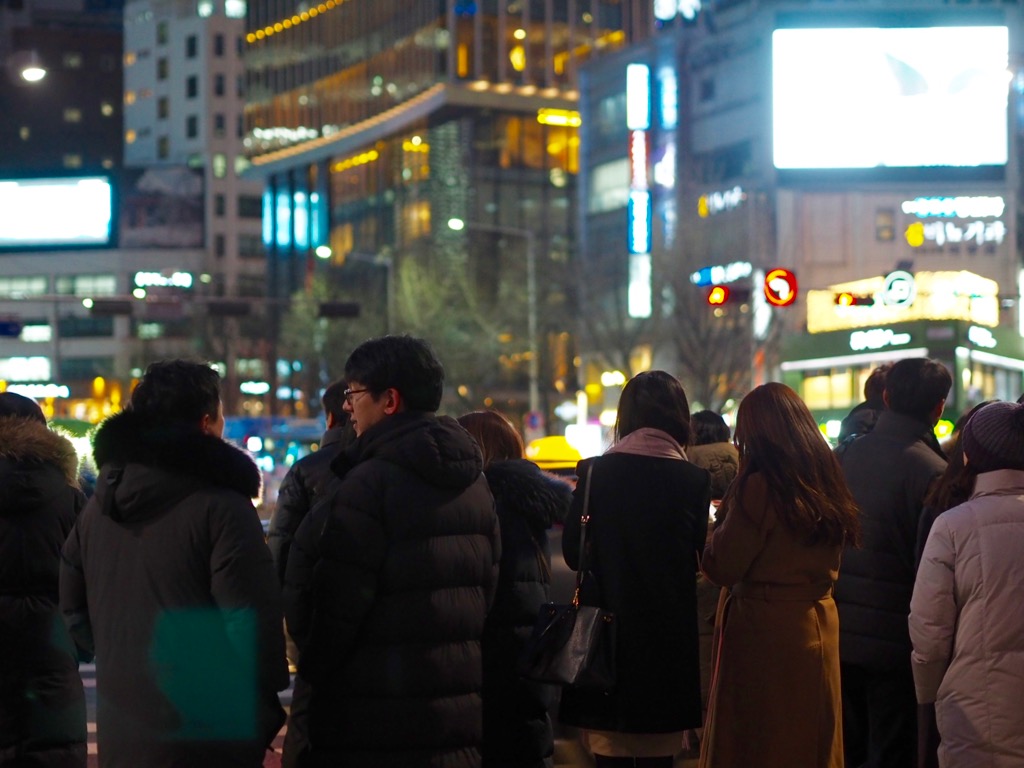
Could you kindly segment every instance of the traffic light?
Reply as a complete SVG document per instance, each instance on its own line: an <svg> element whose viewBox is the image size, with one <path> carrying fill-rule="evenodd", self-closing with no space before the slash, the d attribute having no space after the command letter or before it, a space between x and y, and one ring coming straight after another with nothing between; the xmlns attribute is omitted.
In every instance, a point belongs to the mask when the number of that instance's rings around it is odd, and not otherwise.
<svg viewBox="0 0 1024 768"><path fill-rule="evenodd" d="M858 295L848 292L839 292L834 295L834 303L838 306L873 306L875 301L873 296L865 295Z"/></svg>
<svg viewBox="0 0 1024 768"><path fill-rule="evenodd" d="M708 305L717 307L728 304L744 304L749 302L751 297L751 291L750 287L741 287L721 285L716 285L711 287L707 293L706 300Z"/></svg>

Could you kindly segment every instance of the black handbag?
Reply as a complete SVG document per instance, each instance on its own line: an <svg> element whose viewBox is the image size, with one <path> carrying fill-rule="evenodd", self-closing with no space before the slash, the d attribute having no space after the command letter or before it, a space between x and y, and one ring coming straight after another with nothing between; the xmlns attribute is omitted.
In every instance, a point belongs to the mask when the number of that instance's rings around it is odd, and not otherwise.
<svg viewBox="0 0 1024 768"><path fill-rule="evenodd" d="M532 633L519 660L519 672L522 677L538 682L558 684L578 689L602 692L611 690L615 685L616 622L614 613L595 606L580 605L580 594L586 567L586 542L587 528L590 521L589 506L592 466L586 478L580 528L579 564L574 595L571 604L561 605L550 603L541 606Z"/></svg>

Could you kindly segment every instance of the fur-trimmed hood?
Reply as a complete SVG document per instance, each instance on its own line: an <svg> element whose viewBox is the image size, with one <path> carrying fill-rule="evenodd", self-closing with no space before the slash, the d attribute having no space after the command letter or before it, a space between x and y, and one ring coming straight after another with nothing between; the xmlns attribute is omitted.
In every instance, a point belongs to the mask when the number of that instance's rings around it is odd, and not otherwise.
<svg viewBox="0 0 1024 768"><path fill-rule="evenodd" d="M64 491L65 486L78 487L78 456L70 441L37 421L18 417L1 417L0 425L0 508L18 510L39 508L55 495Z"/></svg>
<svg viewBox="0 0 1024 768"><path fill-rule="evenodd" d="M572 488L569 483L562 479L544 472L527 460L494 461L484 471L493 495L500 508L524 518L534 531L546 530L554 524L563 521L570 507L572 498Z"/></svg>
<svg viewBox="0 0 1024 768"><path fill-rule="evenodd" d="M175 504L183 498L204 487L213 486L233 490L249 498L257 496L260 486L260 471L247 453L217 437L202 432L196 428L153 423L131 411L124 411L103 421L92 440L96 464L101 468L96 494L104 509L109 509L112 517L121 520L154 514ZM112 504L106 499L111 487L117 487ZM124 471L119 477L117 472L121 467Z"/></svg>
<svg viewBox="0 0 1024 768"><path fill-rule="evenodd" d="M43 462L55 465L61 472L68 485L77 486L79 459L73 446L67 438L50 429L45 425L30 419L15 417L0 418L0 459L6 459L13 462Z"/></svg>

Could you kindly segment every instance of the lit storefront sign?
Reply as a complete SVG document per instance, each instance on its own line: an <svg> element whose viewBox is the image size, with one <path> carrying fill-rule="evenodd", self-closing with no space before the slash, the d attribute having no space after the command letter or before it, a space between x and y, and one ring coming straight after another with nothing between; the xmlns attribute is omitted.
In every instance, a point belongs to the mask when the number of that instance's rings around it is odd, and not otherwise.
<svg viewBox="0 0 1024 768"><path fill-rule="evenodd" d="M651 246L651 235L652 217L651 196L648 191L634 190L630 194L627 208L629 224L628 235L628 248L630 254L646 254L650 252Z"/></svg>
<svg viewBox="0 0 1024 768"><path fill-rule="evenodd" d="M797 280L795 274L789 270L782 268L777 268L768 272L764 279L764 295L769 304L781 307L791 305L795 301L798 290Z"/></svg>
<svg viewBox="0 0 1024 768"><path fill-rule="evenodd" d="M753 269L751 262L735 262L725 265L717 265L705 267L698 271L694 272L690 275L690 282L698 286L720 285L734 282L751 276Z"/></svg>
<svg viewBox="0 0 1024 768"><path fill-rule="evenodd" d="M698 200L698 215L703 218L722 212L736 209L746 200L746 193L738 185L729 190L704 194Z"/></svg>
<svg viewBox="0 0 1024 768"><path fill-rule="evenodd" d="M905 271L898 270L886 275L880 296L883 304L893 307L905 307L912 304L916 296L916 283L913 275Z"/></svg>
<svg viewBox="0 0 1024 768"><path fill-rule="evenodd" d="M977 346L990 349L997 347L997 342L991 330L983 327L971 325L968 329L967 335L970 342Z"/></svg>
<svg viewBox="0 0 1024 768"><path fill-rule="evenodd" d="M629 157L630 167L630 189L645 190L649 188L648 173L648 158L647 135L645 131L634 130L630 135Z"/></svg>
<svg viewBox="0 0 1024 768"><path fill-rule="evenodd" d="M921 197L901 203L902 213L922 219L939 219L935 221L916 221L907 226L905 233L906 242L913 248L922 248L929 245L939 250L948 245L964 244L972 247L1002 245L1007 235L1007 226L1000 218L1005 210L1005 199L999 196L960 196L956 197Z"/></svg>
<svg viewBox="0 0 1024 768"><path fill-rule="evenodd" d="M31 384L12 384L8 386L6 391L22 395L29 398L36 399L58 398L65 399L70 397L70 389L65 385L60 385L52 383L35 383Z"/></svg>
<svg viewBox="0 0 1024 768"><path fill-rule="evenodd" d="M648 130L651 126L652 101L651 94L651 70L646 64L633 63L626 66L626 119L629 132L629 197L627 207L627 249L629 254L628 313L631 317L649 317L652 311L651 288L651 258L653 215L653 203L650 189L649 166L650 158Z"/></svg>
<svg viewBox="0 0 1024 768"><path fill-rule="evenodd" d="M701 10L702 4L701 0L653 0L653 10L655 18L659 21L666 22L670 21L678 15L687 21L693 21Z"/></svg>
<svg viewBox="0 0 1024 768"><path fill-rule="evenodd" d="M627 65L626 76L626 88L627 126L630 131L638 130L645 131L649 129L651 124L650 69L647 65L635 63Z"/></svg>
<svg viewBox="0 0 1024 768"><path fill-rule="evenodd" d="M849 348L854 351L875 350L897 346L903 346L911 342L911 335L907 333L897 333L888 328L877 328L863 331L856 331L850 334Z"/></svg>
<svg viewBox="0 0 1024 768"><path fill-rule="evenodd" d="M161 287L189 289L193 287L194 281L193 274L186 272L175 272L168 275L163 273L155 272L137 272L134 277L134 286L141 288Z"/></svg>

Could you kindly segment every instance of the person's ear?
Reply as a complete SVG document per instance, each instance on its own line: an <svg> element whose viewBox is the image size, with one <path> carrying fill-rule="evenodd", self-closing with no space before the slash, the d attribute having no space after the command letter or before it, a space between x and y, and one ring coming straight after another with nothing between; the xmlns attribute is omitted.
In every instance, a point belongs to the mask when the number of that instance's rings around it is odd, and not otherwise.
<svg viewBox="0 0 1024 768"><path fill-rule="evenodd" d="M334 416L334 414L328 411L326 414L326 428L331 429L335 427L337 422Z"/></svg>
<svg viewBox="0 0 1024 768"><path fill-rule="evenodd" d="M389 388L384 392L385 401L384 412L389 416L404 410L405 406L400 392L394 388Z"/></svg>

